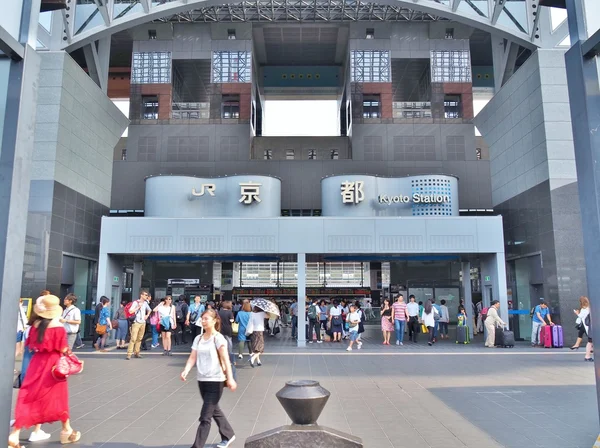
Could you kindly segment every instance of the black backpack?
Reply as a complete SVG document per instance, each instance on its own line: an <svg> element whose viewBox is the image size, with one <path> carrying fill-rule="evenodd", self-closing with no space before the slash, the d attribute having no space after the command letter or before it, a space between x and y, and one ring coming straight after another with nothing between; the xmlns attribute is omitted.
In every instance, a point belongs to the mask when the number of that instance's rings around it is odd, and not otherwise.
<svg viewBox="0 0 600 448"><path fill-rule="evenodd" d="M185 314L184 309L184 303L178 302L176 305L176 321L180 322L185 320L186 316L183 314Z"/></svg>

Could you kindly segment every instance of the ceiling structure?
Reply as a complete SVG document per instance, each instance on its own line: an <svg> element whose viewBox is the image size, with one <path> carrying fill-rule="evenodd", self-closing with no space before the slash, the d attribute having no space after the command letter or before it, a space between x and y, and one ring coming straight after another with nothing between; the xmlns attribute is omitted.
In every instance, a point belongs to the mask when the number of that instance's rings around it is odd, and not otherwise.
<svg viewBox="0 0 600 448"><path fill-rule="evenodd" d="M157 20L172 22L292 22L298 23L376 21L425 21L452 20L487 32L527 48L533 49L539 46L554 47L568 36L566 21L557 26L553 26L548 8L539 8L539 0L383 0L382 4L359 0L256 0L224 4L222 0L73 0L74 6L67 10L41 13L38 39L41 47L71 51L101 40L141 24Z"/></svg>

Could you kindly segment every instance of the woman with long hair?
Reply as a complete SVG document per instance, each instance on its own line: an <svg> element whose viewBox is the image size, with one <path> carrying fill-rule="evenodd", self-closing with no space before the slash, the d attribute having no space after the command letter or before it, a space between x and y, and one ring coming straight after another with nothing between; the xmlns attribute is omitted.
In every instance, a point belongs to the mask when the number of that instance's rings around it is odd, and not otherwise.
<svg viewBox="0 0 600 448"><path fill-rule="evenodd" d="M35 318L26 343L27 348L35 352L27 369L27 373L19 391L15 408L15 418L12 431L8 440L8 446L21 448L19 438L21 429L45 423L62 421L62 430L60 434L60 440L63 445L77 442L81 437L81 433L73 429L70 424L67 381L58 381L50 374L63 353L70 353L72 348L68 347L66 331L59 319L62 314L59 297L48 295L38 298L34 307Z"/></svg>
<svg viewBox="0 0 600 448"><path fill-rule="evenodd" d="M252 354L250 358L250 363L251 367L254 367L256 361L256 365L261 366L260 356L264 351L264 324L266 313L258 307L254 307L250 317L250 322L249 324L252 330L250 338L251 342L251 348Z"/></svg>
<svg viewBox="0 0 600 448"><path fill-rule="evenodd" d="M392 309L390 304L390 300L386 298L383 303L381 310L381 324L383 336L383 345L390 345L390 340L391 334L394 330L394 326L392 322Z"/></svg>
<svg viewBox="0 0 600 448"><path fill-rule="evenodd" d="M432 304L431 300L426 300L421 317L423 324L428 328L429 338L428 345L432 346L435 341L434 339L435 335L434 333L435 321L435 314L439 314L436 308Z"/></svg>
<svg viewBox="0 0 600 448"><path fill-rule="evenodd" d="M163 346L163 356L172 356L171 349L171 337L173 330L177 329L176 316L176 310L172 303L172 298L169 294L161 303L152 310L158 314L162 342Z"/></svg>
<svg viewBox="0 0 600 448"><path fill-rule="evenodd" d="M584 335L586 335L585 320L590 312L590 307L589 299L582 295L579 299L579 310L573 310L577 317L576 322L576 327L578 331L578 337L575 344L569 349L573 350L577 350L580 346Z"/></svg>
<svg viewBox="0 0 600 448"><path fill-rule="evenodd" d="M235 439L235 434L225 415L218 405L225 385L234 392L238 386L233 378L232 367L229 359L226 340L219 332L221 324L219 316L215 310L210 309L202 312L201 319L204 332L195 338L192 346L192 350L188 359L184 370L181 374L181 379L185 382L192 367L196 364L197 370L197 379L201 396L203 400L203 404L200 417L200 424L192 448L203 448L209 436L211 424L213 418L217 424L222 441L216 445L220 448L228 448Z"/></svg>
<svg viewBox="0 0 600 448"><path fill-rule="evenodd" d="M125 306L129 302L126 300L122 300L118 309L114 316L114 320L118 322L118 325L116 329L116 334L115 338L118 350L127 349L126 342L129 326L128 321L125 312Z"/></svg>
<svg viewBox="0 0 600 448"><path fill-rule="evenodd" d="M252 352L250 346L250 338L246 336L246 329L251 316L252 310L249 299L243 300L242 308L238 312L236 316L235 320L239 325L237 338L238 340L238 358L243 360L243 354L244 346L248 346L248 352L250 357L252 356Z"/></svg>

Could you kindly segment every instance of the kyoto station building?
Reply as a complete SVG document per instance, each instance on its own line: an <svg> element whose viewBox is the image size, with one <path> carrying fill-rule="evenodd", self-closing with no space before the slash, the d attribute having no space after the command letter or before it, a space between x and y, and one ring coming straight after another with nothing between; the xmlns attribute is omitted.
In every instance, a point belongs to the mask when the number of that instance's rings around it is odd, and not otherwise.
<svg viewBox="0 0 600 448"><path fill-rule="evenodd" d="M521 341L531 339L530 308L545 299L557 323L564 319L565 338L573 339L572 310L587 287L565 57L570 44L565 10L541 6L539 0L395 0L383 2L327 0L314 1L258 0L228 3L214 0L45 0L58 8L39 13L35 38L27 45L23 74L37 80L36 95L25 102L37 112L29 125L34 145L29 192L21 297L36 297L41 289L80 296L82 309L92 310L102 294L112 299L111 307L147 288L155 299L169 294L213 300L265 297L280 301L310 298L369 300L374 308L399 294L446 301L453 321L460 303L501 301L500 314ZM590 23L600 17L600 4L589 2ZM90 315L84 324L86 335L92 332ZM297 344L305 344L303 327ZM332 125L323 133L325 118Z"/></svg>

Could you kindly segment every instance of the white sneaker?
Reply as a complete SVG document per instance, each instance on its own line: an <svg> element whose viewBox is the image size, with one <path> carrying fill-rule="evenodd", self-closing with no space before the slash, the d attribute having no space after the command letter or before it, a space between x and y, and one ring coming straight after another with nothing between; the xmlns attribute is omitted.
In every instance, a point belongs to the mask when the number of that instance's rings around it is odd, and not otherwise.
<svg viewBox="0 0 600 448"><path fill-rule="evenodd" d="M318 341L316 342L320 344L324 342L322 340L318 340L320 341Z"/></svg>
<svg viewBox="0 0 600 448"><path fill-rule="evenodd" d="M310 344L311 344L315 341L310 340L309 343Z"/></svg>
<svg viewBox="0 0 600 448"><path fill-rule="evenodd" d="M399 342L401 343L398 345L403 346L403 342Z"/></svg>
<svg viewBox="0 0 600 448"><path fill-rule="evenodd" d="M223 440L216 445L217 448L226 448L230 446L235 440L235 434L231 439L227 440Z"/></svg>
<svg viewBox="0 0 600 448"><path fill-rule="evenodd" d="M29 442L35 442L47 440L51 437L51 434L49 434L40 429L38 432L32 432L29 438Z"/></svg>
<svg viewBox="0 0 600 448"><path fill-rule="evenodd" d="M400 345L400 342L398 341L396 341L396 345Z"/></svg>
<svg viewBox="0 0 600 448"><path fill-rule="evenodd" d="M239 354L238 357L238 359L243 359L243 355L241 354Z"/></svg>
<svg viewBox="0 0 600 448"><path fill-rule="evenodd" d="M345 350L348 351L352 351L352 347L349 347Z"/></svg>

